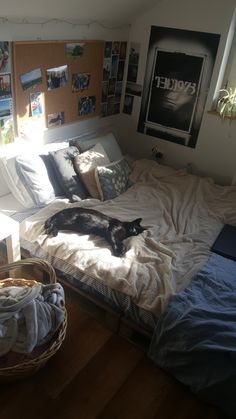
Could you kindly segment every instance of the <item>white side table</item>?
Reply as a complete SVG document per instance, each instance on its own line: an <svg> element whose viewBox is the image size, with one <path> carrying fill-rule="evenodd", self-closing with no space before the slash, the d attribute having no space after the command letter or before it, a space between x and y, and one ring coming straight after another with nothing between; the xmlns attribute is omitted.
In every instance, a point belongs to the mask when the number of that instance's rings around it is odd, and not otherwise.
<svg viewBox="0 0 236 419"><path fill-rule="evenodd" d="M21 259L20 245L19 232L19 223L6 215L0 212L0 241L5 239L6 240L7 252L8 263L10 263Z"/></svg>

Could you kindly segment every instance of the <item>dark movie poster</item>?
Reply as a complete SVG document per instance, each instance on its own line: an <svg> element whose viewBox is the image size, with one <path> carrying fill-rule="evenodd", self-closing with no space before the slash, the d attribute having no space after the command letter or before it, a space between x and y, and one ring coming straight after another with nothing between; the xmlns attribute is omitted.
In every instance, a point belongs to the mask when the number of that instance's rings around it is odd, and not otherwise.
<svg viewBox="0 0 236 419"><path fill-rule="evenodd" d="M191 31L157 27L152 27L151 31L142 99L138 128L138 131L156 137L194 148L196 147L197 139L211 78L220 37L219 35Z"/></svg>

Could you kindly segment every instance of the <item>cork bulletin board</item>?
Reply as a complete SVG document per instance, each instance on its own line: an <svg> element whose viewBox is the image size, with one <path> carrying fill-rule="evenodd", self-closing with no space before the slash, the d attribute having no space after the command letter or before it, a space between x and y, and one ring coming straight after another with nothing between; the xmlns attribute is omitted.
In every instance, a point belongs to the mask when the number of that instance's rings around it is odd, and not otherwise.
<svg viewBox="0 0 236 419"><path fill-rule="evenodd" d="M21 41L13 42L12 48L13 54L13 71L16 123L18 136L25 125L36 119L41 119L44 127L49 129L59 125L70 123L100 115L101 111L101 87L103 68L104 42L100 41L67 41Z"/></svg>

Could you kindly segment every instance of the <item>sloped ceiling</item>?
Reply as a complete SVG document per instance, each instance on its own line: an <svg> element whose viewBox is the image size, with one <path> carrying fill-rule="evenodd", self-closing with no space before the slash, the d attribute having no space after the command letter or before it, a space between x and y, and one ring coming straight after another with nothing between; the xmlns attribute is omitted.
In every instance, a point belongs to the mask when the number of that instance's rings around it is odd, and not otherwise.
<svg viewBox="0 0 236 419"><path fill-rule="evenodd" d="M94 22L109 24L115 23L126 24L132 23L132 21L151 6L162 0L7 0L1 2L0 17L10 20L25 19L29 21L44 19L57 19L91 23Z"/></svg>

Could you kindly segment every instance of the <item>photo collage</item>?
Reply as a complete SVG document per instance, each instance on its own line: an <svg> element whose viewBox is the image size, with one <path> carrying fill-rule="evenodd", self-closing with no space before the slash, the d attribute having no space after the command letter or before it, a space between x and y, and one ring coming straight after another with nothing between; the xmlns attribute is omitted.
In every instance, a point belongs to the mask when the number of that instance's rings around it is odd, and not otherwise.
<svg viewBox="0 0 236 419"><path fill-rule="evenodd" d="M55 89L62 88L68 85L70 79L71 81L71 94L85 92L90 86L91 75L88 73L74 73L69 75L69 69L67 64L63 64L59 66L46 69L46 86L47 92L53 91ZM20 82L21 86L24 91L32 88L36 90L38 85L42 84L43 80L42 70L40 68L36 68L20 75ZM44 91L35 91L29 94L29 102L30 116L35 117L40 117L44 116ZM96 104L96 96L87 96L85 93L82 97L78 95L77 108L77 115L82 116L90 114L95 112ZM65 46L65 59L75 59L82 56L84 52L85 44L83 43L67 43ZM65 123L65 113L63 109L58 109L58 112L46 115L47 127L50 128L62 125Z"/></svg>
<svg viewBox="0 0 236 419"><path fill-rule="evenodd" d="M106 41L104 51L103 69L102 92L101 114L103 117L112 115L120 113L122 86L123 81L127 46L127 42L111 41Z"/></svg>
<svg viewBox="0 0 236 419"><path fill-rule="evenodd" d="M11 71L10 56L10 42L0 42L0 143L1 145L9 143L14 141L14 126L13 122L12 101Z"/></svg>

